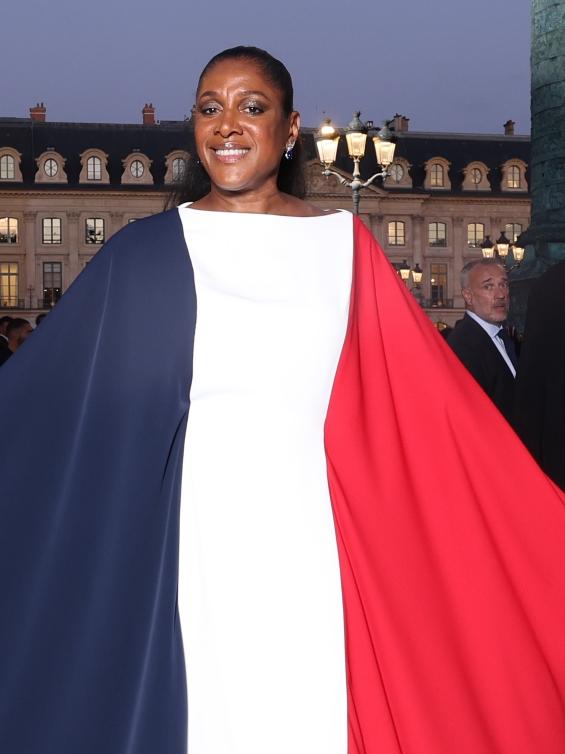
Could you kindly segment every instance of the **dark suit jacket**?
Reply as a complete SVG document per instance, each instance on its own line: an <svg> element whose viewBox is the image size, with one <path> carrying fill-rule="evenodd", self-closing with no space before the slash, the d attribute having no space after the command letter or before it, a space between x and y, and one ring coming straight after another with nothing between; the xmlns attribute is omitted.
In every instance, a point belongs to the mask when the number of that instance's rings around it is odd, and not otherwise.
<svg viewBox="0 0 565 754"><path fill-rule="evenodd" d="M0 366L12 356L12 351L9 349L7 339L0 337Z"/></svg>
<svg viewBox="0 0 565 754"><path fill-rule="evenodd" d="M559 262L540 277L532 289L529 296L523 347L520 356L520 371L516 386L516 430L544 470L565 491L565 350L563 346L565 327L565 309L563 303L563 293L565 282L565 262Z"/></svg>
<svg viewBox="0 0 565 754"><path fill-rule="evenodd" d="M447 339L448 344L495 404L508 421L512 423L515 391L515 380L503 357L498 350L488 334L472 317L466 315L457 324Z"/></svg>

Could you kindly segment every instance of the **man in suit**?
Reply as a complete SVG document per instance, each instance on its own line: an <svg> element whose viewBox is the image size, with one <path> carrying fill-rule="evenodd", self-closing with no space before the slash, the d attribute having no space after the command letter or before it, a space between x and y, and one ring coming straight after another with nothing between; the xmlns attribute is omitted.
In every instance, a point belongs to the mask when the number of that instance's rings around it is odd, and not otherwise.
<svg viewBox="0 0 565 754"><path fill-rule="evenodd" d="M25 318L15 318L8 324L6 332L8 340L8 348L4 351L0 351L0 366L7 361L20 346L24 343L27 338L33 331L31 324Z"/></svg>
<svg viewBox="0 0 565 754"><path fill-rule="evenodd" d="M516 369L516 358L511 342L502 326L508 314L509 300L509 289L506 269L495 259L482 259L469 262L463 268L461 274L461 287L467 311L447 339L449 345L508 421L512 422L514 401Z"/></svg>
<svg viewBox="0 0 565 754"><path fill-rule="evenodd" d="M2 316L0 319L0 363L4 363L2 362L11 355L8 344L8 338L6 332L8 326L12 320L12 317L8 316Z"/></svg>

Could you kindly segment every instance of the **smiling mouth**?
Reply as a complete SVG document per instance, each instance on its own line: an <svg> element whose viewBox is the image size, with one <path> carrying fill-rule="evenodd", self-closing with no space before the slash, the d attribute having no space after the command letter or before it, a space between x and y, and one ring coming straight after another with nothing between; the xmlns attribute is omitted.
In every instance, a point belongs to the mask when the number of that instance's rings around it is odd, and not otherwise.
<svg viewBox="0 0 565 754"><path fill-rule="evenodd" d="M244 158L250 150L248 148L230 147L221 147L223 148L214 149L215 156L222 162L227 163L232 163Z"/></svg>

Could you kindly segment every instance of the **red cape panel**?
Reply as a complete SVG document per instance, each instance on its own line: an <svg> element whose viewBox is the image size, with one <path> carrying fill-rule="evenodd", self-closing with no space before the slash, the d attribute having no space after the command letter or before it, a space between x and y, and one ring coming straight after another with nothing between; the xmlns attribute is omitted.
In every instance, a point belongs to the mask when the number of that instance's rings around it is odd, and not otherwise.
<svg viewBox="0 0 565 754"><path fill-rule="evenodd" d="M347 644L350 754L564 754L565 742L565 497L539 468L504 419L434 329L363 224L356 219L354 277L349 326L325 423L328 472L341 561Z"/></svg>

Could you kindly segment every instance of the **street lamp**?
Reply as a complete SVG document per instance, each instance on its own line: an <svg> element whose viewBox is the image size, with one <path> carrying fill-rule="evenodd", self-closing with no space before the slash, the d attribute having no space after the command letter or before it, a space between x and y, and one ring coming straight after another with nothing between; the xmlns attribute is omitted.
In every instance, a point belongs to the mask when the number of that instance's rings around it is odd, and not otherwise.
<svg viewBox="0 0 565 754"><path fill-rule="evenodd" d="M486 235L484 240L480 246L484 259L490 259L495 258L495 251L497 259L498 257L502 265L506 266L506 260L511 252L514 262L508 269L509 271L520 265L523 259L525 250L517 242L511 243L502 230L501 234L495 245L490 239L490 236Z"/></svg>
<svg viewBox="0 0 565 754"><path fill-rule="evenodd" d="M327 176L332 175L338 178L339 182L352 189L353 213L358 215L361 189L368 187L378 177L385 178L388 174L387 169L392 162L394 157L395 145L392 141L392 134L385 121L379 129L374 129L371 120L364 124L360 119L360 111L356 111L353 119L344 130L349 154L354 163L353 178L349 181L331 168L336 159L337 151L340 135L329 118L325 119L315 136L315 140L320 162L323 166L322 174ZM360 162L364 155L368 136L370 136L373 142L377 163L382 167L381 171L376 173L365 181L361 178L360 167Z"/></svg>
<svg viewBox="0 0 565 754"><path fill-rule="evenodd" d="M481 251L484 259L490 259L494 258L494 253L495 247L494 243L490 240L490 236L486 235L484 240L480 245Z"/></svg>

